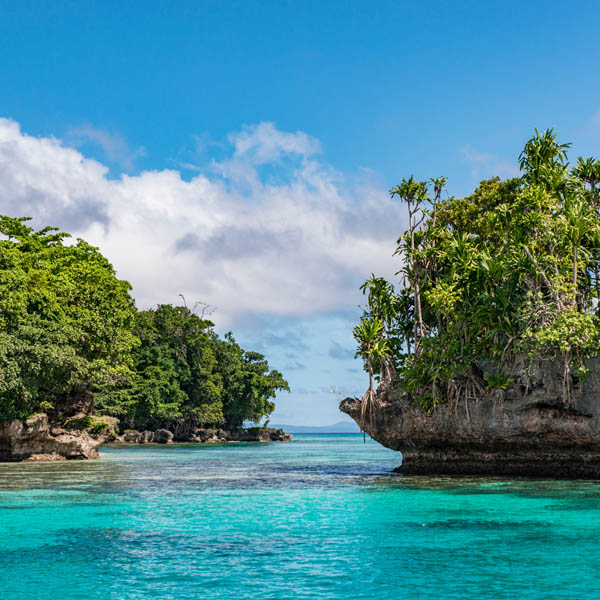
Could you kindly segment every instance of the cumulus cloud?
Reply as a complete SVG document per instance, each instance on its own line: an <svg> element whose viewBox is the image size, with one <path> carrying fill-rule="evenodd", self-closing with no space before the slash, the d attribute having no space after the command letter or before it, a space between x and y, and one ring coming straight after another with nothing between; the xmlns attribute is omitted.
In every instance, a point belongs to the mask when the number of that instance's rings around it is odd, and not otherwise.
<svg viewBox="0 0 600 600"><path fill-rule="evenodd" d="M83 231L92 224L106 226L109 220L109 200L111 184L107 179L108 168L94 160L85 158L76 150L63 146L60 141L53 138L36 138L22 134L17 123L6 119L0 119L0 184L2 191L0 206L1 212L14 216L33 216L39 225L55 224L70 230Z"/></svg>
<svg viewBox="0 0 600 600"><path fill-rule="evenodd" d="M318 141L305 133L300 131L293 133L278 131L273 123L264 122L257 125L247 126L241 132L230 134L229 138L235 149L234 158L249 158L253 164L257 165L279 161L285 155L293 154L308 157L320 151L320 145Z"/></svg>
<svg viewBox="0 0 600 600"><path fill-rule="evenodd" d="M162 302L177 302L181 292L190 304L200 300L218 308L214 319L221 327L252 315L302 317L353 309L360 301L358 286L371 272L390 277L400 267L392 255L397 237L404 225L403 207L389 199L385 190L366 183L354 187L319 157L320 143L303 132L281 132L270 122L248 127L230 136L230 156L186 182L178 170L166 169L109 179L107 167L57 139L27 136L14 121L0 118L0 212L16 216L32 216L37 226L56 225L99 246L114 264L120 276L131 281L138 304L143 308ZM277 183L263 170L278 167Z"/></svg>

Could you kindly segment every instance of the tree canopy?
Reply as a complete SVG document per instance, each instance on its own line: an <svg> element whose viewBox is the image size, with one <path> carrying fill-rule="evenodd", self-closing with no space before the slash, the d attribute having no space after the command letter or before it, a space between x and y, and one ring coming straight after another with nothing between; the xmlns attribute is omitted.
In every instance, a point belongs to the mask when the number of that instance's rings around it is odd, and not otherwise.
<svg viewBox="0 0 600 600"><path fill-rule="evenodd" d="M122 426L138 429L154 429L162 427L174 429L222 425L230 429L239 427L247 420L257 422L274 411L275 405L272 401L278 390L289 390L288 385L279 372L270 369L263 355L243 350L229 332L222 340L214 331L213 323L194 314L188 307L161 305L156 308L137 313L133 332L141 342L132 350L133 376L125 378L120 385L107 385L100 388L96 396L96 407L100 413L120 417Z"/></svg>
<svg viewBox="0 0 600 600"><path fill-rule="evenodd" d="M57 405L75 404L83 395L95 404L97 413L120 417L122 426L136 428L219 426L240 427L246 419L256 423L273 411L276 391L290 389L280 372L270 369L263 355L240 348L230 332L222 339L215 333L213 323L183 306L160 305L156 309L137 311L130 293L130 284L118 279L112 266L99 251L82 240L67 245L69 235L50 227L37 231L27 226L27 218L0 217L0 422L28 416L40 411L52 413Z"/></svg>
<svg viewBox="0 0 600 600"><path fill-rule="evenodd" d="M503 181L497 178L482 182L471 196L442 198L446 178L424 181L407 178L389 192L408 207L408 228L399 238L396 252L402 259L399 288L374 275L362 286L368 302L355 333L367 370L371 369L384 382L397 376L415 401L427 409L470 390L475 393L508 386L517 370L526 368L541 360L554 360L563 365L564 399L568 404L571 386L586 375L585 359L600 353L600 330L598 316L600 289L600 160L578 158L574 166L567 161L568 144L560 144L554 131L537 132L526 144L518 160L523 176ZM379 325L368 348L365 344L365 333L373 322Z"/></svg>
<svg viewBox="0 0 600 600"><path fill-rule="evenodd" d="M51 410L57 400L64 401L91 385L109 381L129 372L130 352L136 341L132 332L135 310L127 282L118 280L111 265L96 249L80 239L70 246L64 243L69 235L49 227L36 231L26 225L27 218L16 219L3 216L0 220L0 311L0 421L25 417L39 410Z"/></svg>

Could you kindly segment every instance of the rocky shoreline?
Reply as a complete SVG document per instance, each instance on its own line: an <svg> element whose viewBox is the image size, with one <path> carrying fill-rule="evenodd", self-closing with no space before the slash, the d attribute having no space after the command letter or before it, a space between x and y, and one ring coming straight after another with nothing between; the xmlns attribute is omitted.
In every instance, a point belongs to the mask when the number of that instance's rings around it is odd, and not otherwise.
<svg viewBox="0 0 600 600"><path fill-rule="evenodd" d="M173 434L170 430L162 429L154 431L127 431L111 440L111 444L141 444L156 443L161 444L184 443L217 443L240 442L284 442L291 441L292 435L285 432L281 429L255 427L253 428L228 431L221 429L208 429L198 428L184 434Z"/></svg>
<svg viewBox="0 0 600 600"><path fill-rule="evenodd" d="M24 421L15 420L10 423L0 425L0 462L46 462L66 460L83 460L99 458L98 448L104 444L144 444L255 442L290 441L293 437L280 429L264 428L255 428L227 431L220 429L196 429L184 435L174 435L170 430L162 429L154 431L128 431L121 435L117 434L118 419L110 417L80 415L64 420L59 424L50 422L46 413L39 413Z"/></svg>
<svg viewBox="0 0 600 600"><path fill-rule="evenodd" d="M548 361L518 378L505 390L490 390L480 397L469 396L451 404L441 404L428 413L416 406L402 388L399 381L377 391L377 409L373 420L364 423L364 430L383 446L402 452L402 465L396 470L404 474L433 475L507 475L564 478L600 478L600 359L590 363L590 375L585 383L573 387L570 402L566 404L563 397L562 371L558 366ZM348 397L340 403L340 410L350 416L360 425L361 399Z"/></svg>
<svg viewBox="0 0 600 600"><path fill-rule="evenodd" d="M0 426L0 462L14 462L18 461L43 462L62 460L76 460L95 459L99 457L98 448L104 443L115 436L115 430L118 420L111 417L93 417L85 416L68 419L60 424L52 424L45 413L39 413L24 421L16 420Z"/></svg>

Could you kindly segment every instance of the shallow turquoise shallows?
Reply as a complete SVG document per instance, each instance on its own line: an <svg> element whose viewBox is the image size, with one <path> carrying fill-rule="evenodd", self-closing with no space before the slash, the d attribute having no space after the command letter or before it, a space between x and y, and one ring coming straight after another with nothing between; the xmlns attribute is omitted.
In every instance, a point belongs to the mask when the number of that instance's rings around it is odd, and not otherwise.
<svg viewBox="0 0 600 600"><path fill-rule="evenodd" d="M600 598L600 483L515 479L403 477L389 473L400 461L400 456L356 435L303 435L288 443L240 445L104 448L101 461L0 465L0 599L7 599L297 599L397 599L406 598L467 599L502 598L511 599Z"/></svg>

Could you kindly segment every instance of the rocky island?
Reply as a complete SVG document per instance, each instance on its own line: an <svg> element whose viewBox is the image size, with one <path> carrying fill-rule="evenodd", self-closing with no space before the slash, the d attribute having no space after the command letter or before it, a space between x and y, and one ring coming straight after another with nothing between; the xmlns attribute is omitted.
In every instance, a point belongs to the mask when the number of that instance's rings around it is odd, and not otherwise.
<svg viewBox="0 0 600 600"><path fill-rule="evenodd" d="M373 276L362 288L369 301L354 334L369 377L369 388L362 398L346 398L339 407L382 445L402 452L402 474L488 474L600 478L600 186L600 160L579 158L574 166L567 164L567 144L559 144L552 130L536 133L519 156L522 177L501 181L497 178L483 182L470 197L442 199L445 178L421 182L407 178L390 193L408 206L408 230L400 237L397 253L403 257L403 285L399 291L385 279Z"/></svg>

